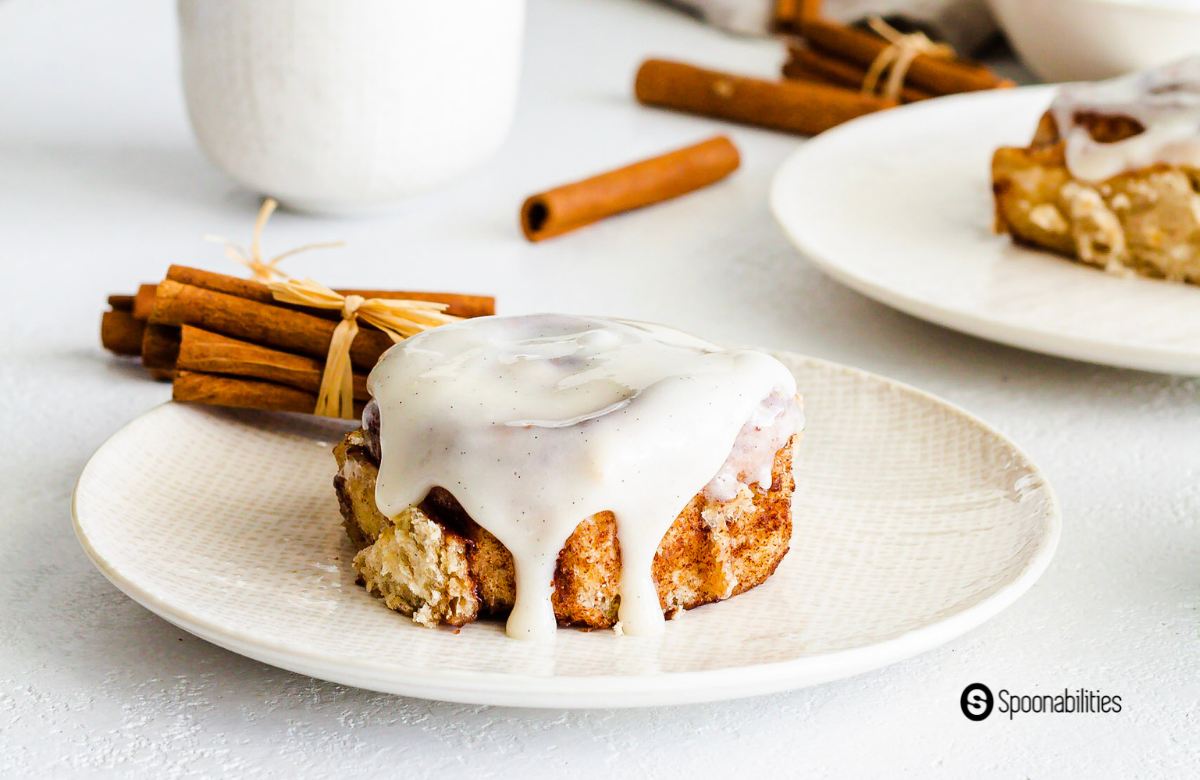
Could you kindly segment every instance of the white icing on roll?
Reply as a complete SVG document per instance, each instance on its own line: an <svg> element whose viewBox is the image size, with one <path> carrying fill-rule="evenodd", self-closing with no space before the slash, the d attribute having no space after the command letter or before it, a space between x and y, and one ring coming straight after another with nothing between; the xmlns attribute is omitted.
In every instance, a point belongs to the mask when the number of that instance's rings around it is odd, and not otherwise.
<svg viewBox="0 0 1200 780"><path fill-rule="evenodd" d="M1066 146L1067 167L1075 178L1095 182L1158 163L1200 167L1200 57L1194 57L1155 69L1096 83L1069 84L1061 87L1050 108ZM1104 143L1093 140L1087 129L1075 121L1077 115L1088 113L1129 117L1138 121L1145 129L1142 133L1114 143Z"/></svg>
<svg viewBox="0 0 1200 780"><path fill-rule="evenodd" d="M645 635L662 629L663 615L651 573L652 559L667 529L695 494L705 489L718 501L734 497L743 481L769 488L775 451L803 426L794 379L780 362L762 352L723 349L669 328L643 323L561 315L475 318L421 333L390 349L371 373L368 386L380 409L380 466L375 500L388 517L422 501L432 487L440 486L451 492L471 517L500 540L514 556L517 598L506 628L516 638L553 635L556 625L550 599L558 554L577 525L588 516L608 509L615 514L622 565L619 618L624 633Z"/></svg>

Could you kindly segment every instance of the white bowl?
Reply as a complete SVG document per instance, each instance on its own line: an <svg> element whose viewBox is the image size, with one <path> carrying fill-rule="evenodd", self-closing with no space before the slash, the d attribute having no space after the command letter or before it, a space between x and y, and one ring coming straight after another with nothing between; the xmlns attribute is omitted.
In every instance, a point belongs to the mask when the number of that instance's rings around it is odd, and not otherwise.
<svg viewBox="0 0 1200 780"><path fill-rule="evenodd" d="M1025 64L1046 81L1096 80L1148 68L1200 52L1200 0L989 0L992 11Z"/></svg>
<svg viewBox="0 0 1200 780"><path fill-rule="evenodd" d="M178 0L183 78L189 116L201 148L214 163L240 184L301 210L334 213L379 211L465 172L495 152L506 136L515 105L525 0L464 0L460 3L357 0Z"/></svg>

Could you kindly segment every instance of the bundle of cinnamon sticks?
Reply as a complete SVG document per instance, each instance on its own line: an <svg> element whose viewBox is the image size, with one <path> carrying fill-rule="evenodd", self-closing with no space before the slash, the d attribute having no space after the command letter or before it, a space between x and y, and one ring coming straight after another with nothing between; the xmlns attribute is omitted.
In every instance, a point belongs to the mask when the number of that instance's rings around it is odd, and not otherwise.
<svg viewBox="0 0 1200 780"><path fill-rule="evenodd" d="M924 40L926 53L915 54L897 81L896 95L888 95L882 78L873 85L872 69L884 58L897 49L897 42L905 35L878 21L864 28L844 25L814 15L797 17L783 27L798 36L789 43L789 56L781 71L786 78L808 83L837 86L870 92L884 98L895 98L907 103L944 95L1014 86L1014 82L999 76L983 65L958 57L947 47ZM874 28L884 29L895 40L890 40Z"/></svg>
<svg viewBox="0 0 1200 780"><path fill-rule="evenodd" d="M777 0L776 28L788 38L788 58L783 67L781 80L756 78L704 68L681 62L651 59L641 64L635 80L635 96L643 104L805 135L814 135L859 116L909 102L947 94L1012 86L1013 82L998 76L983 65L960 58L947 45L935 42L920 33L903 33L874 17L866 28L845 25L823 18L817 0Z"/></svg>
<svg viewBox="0 0 1200 780"><path fill-rule="evenodd" d="M104 348L121 355L139 356L153 377L172 380L174 400L238 407L312 413L330 344L341 316L337 311L314 309L279 302L265 283L173 264L161 283L142 285L136 294L109 296L110 309L102 316L101 339ZM436 292L341 290L342 295L445 303L445 313L463 318L494 314L495 300L489 296ZM381 331L364 324L350 345L355 402L366 401L366 375L394 341Z"/></svg>

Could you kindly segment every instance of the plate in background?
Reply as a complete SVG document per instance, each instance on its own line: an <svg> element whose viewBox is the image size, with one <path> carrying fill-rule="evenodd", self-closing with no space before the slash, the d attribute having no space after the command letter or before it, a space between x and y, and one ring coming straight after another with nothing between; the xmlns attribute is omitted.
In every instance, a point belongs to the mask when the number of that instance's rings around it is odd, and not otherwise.
<svg viewBox="0 0 1200 780"><path fill-rule="evenodd" d="M350 563L354 550L344 534L331 483L336 467L330 450L346 425L309 417L165 404L124 427L98 450L80 475L73 502L76 533L91 560L117 587L158 615L210 642L275 666L332 681L379 691L458 702L544 707L614 707L660 705L733 698L803 687L881 667L945 643L997 614L1031 586L1050 561L1060 532L1057 504L1043 476L1011 442L968 414L934 397L886 379L818 360L783 353L805 397L808 426L796 458L795 535L791 551L767 583L734 599L689 611L653 640L562 628L553 644L539 645L507 638L499 622L479 622L455 631L418 627L357 587Z"/></svg>
<svg viewBox="0 0 1200 780"><path fill-rule="evenodd" d="M1149 279L1120 277L1044 252L1015 245L1008 236L994 235L990 172L991 153L1000 145L1026 145L1053 95L1053 87L1032 87L944 97L860 118L808 141L786 161L774 178L770 203L777 219L799 251L829 275L857 291L914 316L979 337L1043 353L1114 366L1193 375L1200 374L1200 287Z"/></svg>

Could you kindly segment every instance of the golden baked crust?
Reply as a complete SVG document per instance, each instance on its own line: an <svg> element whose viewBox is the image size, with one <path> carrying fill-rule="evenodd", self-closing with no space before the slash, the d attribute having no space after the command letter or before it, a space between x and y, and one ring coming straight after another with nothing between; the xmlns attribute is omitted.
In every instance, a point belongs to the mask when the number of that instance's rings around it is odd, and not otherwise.
<svg viewBox="0 0 1200 780"><path fill-rule="evenodd" d="M1112 272L1133 272L1152 277L1200 284L1200 170L1181 166L1158 164L1092 184L1074 179L1065 165L1065 147L1052 116L1047 113L1041 120L1032 145L1024 148L1002 147L993 154L992 179L997 231L1011 234L1015 240L1051 250ZM1113 143L1140 133L1143 127L1130 117L1088 114L1075 117L1099 143Z"/></svg>
<svg viewBox="0 0 1200 780"><path fill-rule="evenodd" d="M391 519L384 517L373 502L377 470L361 431L353 431L334 450L339 470L334 482L348 535L359 549L353 564L363 584L389 606L425 625L446 624L460 626L482 617L502 617L511 610L515 589L512 555L497 539L470 518L447 491L436 487L423 502ZM657 550L652 569L665 615L730 597L759 585L771 575L788 550L791 537L792 454L796 435L776 453L770 490L746 487L730 502L714 502L699 493L677 517ZM560 552L554 579L553 608L559 624L607 629L617 622L620 559L614 514L602 512L582 520Z"/></svg>

